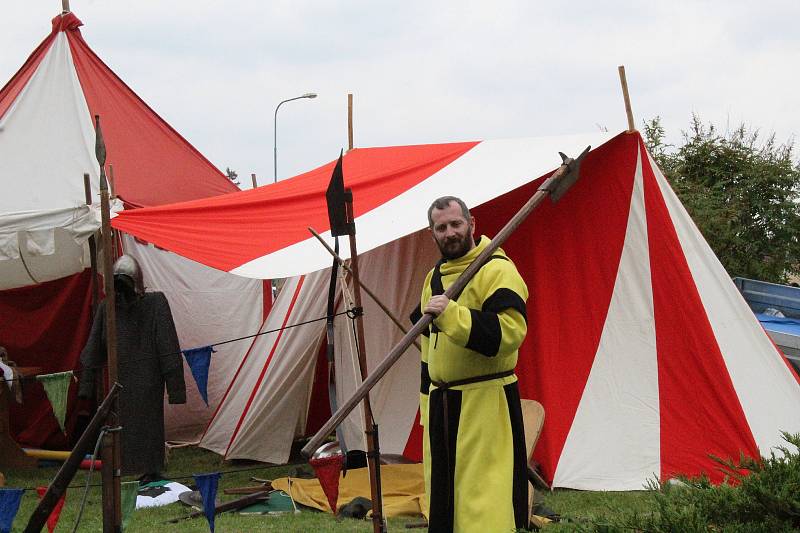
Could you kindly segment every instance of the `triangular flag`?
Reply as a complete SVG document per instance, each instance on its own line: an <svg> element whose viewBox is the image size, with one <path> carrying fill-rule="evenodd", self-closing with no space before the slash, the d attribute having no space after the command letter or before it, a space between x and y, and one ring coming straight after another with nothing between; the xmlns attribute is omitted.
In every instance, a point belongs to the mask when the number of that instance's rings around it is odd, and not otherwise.
<svg viewBox="0 0 800 533"><path fill-rule="evenodd" d="M216 351L210 346L198 348L183 350L183 352L202 398L208 407L207 390L208 374L210 365L211 353Z"/></svg>
<svg viewBox="0 0 800 533"><path fill-rule="evenodd" d="M20 504L21 498L23 493L23 489L14 489L0 488L0 533L9 533Z"/></svg>
<svg viewBox="0 0 800 533"><path fill-rule="evenodd" d="M344 464L344 456L339 454L318 458L312 458L309 462L316 474L322 488L328 500L332 513L337 515L337 504L339 488L340 473Z"/></svg>
<svg viewBox="0 0 800 533"><path fill-rule="evenodd" d="M53 532L59 520L60 514L64 504L66 495L66 491L59 499L50 514L47 520L47 526L49 533ZM49 488L45 486L40 486L35 489L41 500Z"/></svg>
<svg viewBox="0 0 800 533"><path fill-rule="evenodd" d="M201 494L203 503L203 511L208 521L211 533L213 533L215 528L216 497L218 481L220 477L220 472L215 473L201 474L194 474L194 480Z"/></svg>
<svg viewBox="0 0 800 533"><path fill-rule="evenodd" d="M121 503L122 525L123 532L129 525L136 507L136 503L139 487L139 481L131 481L121 483Z"/></svg>
<svg viewBox="0 0 800 533"><path fill-rule="evenodd" d="M48 398L52 406L53 412L62 431L66 433L64 425L69 387L73 375L73 371L64 372L45 375L37 375L36 379L41 382Z"/></svg>

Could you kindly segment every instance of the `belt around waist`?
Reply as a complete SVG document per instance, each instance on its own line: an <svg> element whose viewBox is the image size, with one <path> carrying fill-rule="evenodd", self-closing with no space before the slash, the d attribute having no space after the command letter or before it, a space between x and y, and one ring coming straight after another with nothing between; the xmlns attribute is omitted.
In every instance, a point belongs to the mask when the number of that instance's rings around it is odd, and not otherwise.
<svg viewBox="0 0 800 533"><path fill-rule="evenodd" d="M514 375L514 369L510 369L510 370L484 375L447 382L431 381L432 384L439 389L446 390L458 386L482 382L507 377Z"/></svg>

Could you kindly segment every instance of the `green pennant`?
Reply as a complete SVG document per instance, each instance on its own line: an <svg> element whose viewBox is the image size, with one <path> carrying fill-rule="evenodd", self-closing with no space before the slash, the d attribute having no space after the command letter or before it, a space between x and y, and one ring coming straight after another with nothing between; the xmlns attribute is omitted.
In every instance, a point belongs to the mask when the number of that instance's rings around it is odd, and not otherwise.
<svg viewBox="0 0 800 533"><path fill-rule="evenodd" d="M64 424L66 411L69 386L73 376L73 371L36 376L37 380L42 383L46 394L50 402L55 416L62 431L66 433Z"/></svg>
<svg viewBox="0 0 800 533"><path fill-rule="evenodd" d="M136 503L139 487L139 481L121 482L121 500L122 522L122 530L127 529L136 507Z"/></svg>

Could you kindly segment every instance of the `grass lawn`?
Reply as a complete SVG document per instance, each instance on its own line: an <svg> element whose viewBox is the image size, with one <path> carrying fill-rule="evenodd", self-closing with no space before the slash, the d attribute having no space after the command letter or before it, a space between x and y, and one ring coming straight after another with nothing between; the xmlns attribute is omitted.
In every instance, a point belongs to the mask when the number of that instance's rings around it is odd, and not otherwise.
<svg viewBox="0 0 800 533"><path fill-rule="evenodd" d="M250 476L271 480L286 475L291 466L269 466L256 464L225 463L214 453L197 448L180 448L172 451L165 476L186 485L194 484L190 474L217 471L223 472L219 485L218 499L225 502L242 496L223 494L222 489L253 485ZM606 493L558 490L544 495L544 504L572 521L547 526L546 530L554 533L566 531L592 531L591 524L615 513L617 509L645 508L650 495L646 492ZM372 532L371 522L348 519L336 519L327 513L305 512L296 515L267 516L226 513L216 516L216 532ZM193 510L179 502L167 506L136 511L127 532L207 532L208 526L204 517L185 520L175 524L167 523L168 520L189 515ZM68 532L73 528L83 494L87 471L79 470L71 484L56 532ZM55 475L57 468L40 468L31 470L5 470L7 487L33 488L39 485L46 485ZM99 486L90 488L79 531L102 531L101 490ZM12 531L17 532L23 530L38 501L34 490L25 492ZM407 529L405 525L421 522L419 517L389 518L388 525L390 531L425 531L422 529ZM96 471L91 480L92 485L99 485L100 477Z"/></svg>

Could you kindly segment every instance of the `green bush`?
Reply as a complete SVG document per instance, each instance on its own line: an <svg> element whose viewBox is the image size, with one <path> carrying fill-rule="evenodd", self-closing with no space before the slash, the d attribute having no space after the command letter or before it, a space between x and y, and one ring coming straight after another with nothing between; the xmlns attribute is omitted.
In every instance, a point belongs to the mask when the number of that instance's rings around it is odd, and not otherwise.
<svg viewBox="0 0 800 533"><path fill-rule="evenodd" d="M695 479L679 478L678 482L652 482L648 488L653 492L650 507L643 511L625 512L609 520L581 526L581 530L602 533L630 532L679 533L712 532L737 533L776 533L800 530L800 434L783 433L783 438L790 446L781 446L767 457L757 460L743 456L737 461L714 458L726 476L726 482L719 485L713 485L704 477Z"/></svg>

